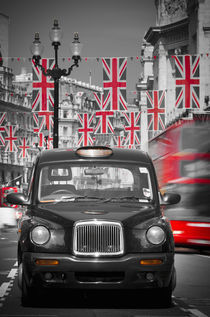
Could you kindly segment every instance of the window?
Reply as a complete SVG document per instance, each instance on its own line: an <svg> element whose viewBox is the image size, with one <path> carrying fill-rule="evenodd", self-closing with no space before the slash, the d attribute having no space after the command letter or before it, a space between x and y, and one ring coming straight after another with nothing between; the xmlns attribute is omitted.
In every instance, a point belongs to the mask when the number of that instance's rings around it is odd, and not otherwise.
<svg viewBox="0 0 210 317"><path fill-rule="evenodd" d="M68 135L68 127L63 127L63 135L66 136Z"/></svg>
<svg viewBox="0 0 210 317"><path fill-rule="evenodd" d="M63 113L63 118L68 118L68 111L64 110Z"/></svg>
<svg viewBox="0 0 210 317"><path fill-rule="evenodd" d="M120 166L116 164L99 164L97 161L97 164L91 163L87 164L71 163L73 164L62 163L55 165L51 165L43 167L40 173L39 190L39 198L41 201L49 199L56 199L56 195L60 196L66 194L70 194L99 197L104 198L111 198L136 197L145 202L151 200L153 197L149 170L145 167L136 165L124 166Z"/></svg>

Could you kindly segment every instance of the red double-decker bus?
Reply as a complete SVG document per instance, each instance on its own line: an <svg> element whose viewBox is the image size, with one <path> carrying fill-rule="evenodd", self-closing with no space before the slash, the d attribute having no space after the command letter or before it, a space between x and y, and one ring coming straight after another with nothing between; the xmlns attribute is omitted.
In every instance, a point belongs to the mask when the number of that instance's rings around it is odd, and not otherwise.
<svg viewBox="0 0 210 317"><path fill-rule="evenodd" d="M7 207L11 205L6 202L6 197L8 193L14 192L18 192L18 191L17 187L5 186L0 186L0 207ZM14 208L17 208L16 204L15 206L11 206Z"/></svg>
<svg viewBox="0 0 210 317"><path fill-rule="evenodd" d="M180 203L171 207L165 208L165 214L169 219L171 223L175 240L176 247L193 247L201 250L206 249L210 249L210 112L202 113L190 113L190 117L183 118L178 120L164 131L154 138L149 141L149 153L153 160L158 178L160 189L178 193L182 196Z"/></svg>

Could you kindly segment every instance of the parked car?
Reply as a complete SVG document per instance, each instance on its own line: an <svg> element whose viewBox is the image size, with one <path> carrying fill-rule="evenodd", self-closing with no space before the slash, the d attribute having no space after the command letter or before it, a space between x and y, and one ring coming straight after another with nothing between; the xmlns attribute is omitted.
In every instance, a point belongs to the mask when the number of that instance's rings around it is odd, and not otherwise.
<svg viewBox="0 0 210 317"><path fill-rule="evenodd" d="M22 291L22 302L24 306L30 302L36 289L46 290L53 287L85 290L94 289L121 289L150 290L165 306L170 305L172 292L176 284L176 276L174 264L174 240L169 221L162 214L161 205L174 204L180 200L180 196L172 193L160 197L155 171L151 159L147 154L137 150L113 149L106 147L83 147L76 150L58 149L42 151L39 155L34 165L29 186L27 197L19 193L11 193L6 198L11 204L24 205L28 208L19 223L18 259L19 285Z"/></svg>

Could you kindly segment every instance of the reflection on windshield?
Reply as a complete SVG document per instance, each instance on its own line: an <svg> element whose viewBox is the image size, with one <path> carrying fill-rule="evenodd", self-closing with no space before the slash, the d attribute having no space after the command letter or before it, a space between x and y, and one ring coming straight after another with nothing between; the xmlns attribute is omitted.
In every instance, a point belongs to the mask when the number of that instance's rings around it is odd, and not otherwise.
<svg viewBox="0 0 210 317"><path fill-rule="evenodd" d="M78 201L88 199L106 201L114 201L118 200L125 201L150 201L153 197L150 175L148 169L145 167L131 164L126 166L97 164L96 166L93 163L76 165L75 163L70 164L62 163L57 164L53 164L43 167L40 173L39 180L38 197L41 202L70 201Z"/></svg>

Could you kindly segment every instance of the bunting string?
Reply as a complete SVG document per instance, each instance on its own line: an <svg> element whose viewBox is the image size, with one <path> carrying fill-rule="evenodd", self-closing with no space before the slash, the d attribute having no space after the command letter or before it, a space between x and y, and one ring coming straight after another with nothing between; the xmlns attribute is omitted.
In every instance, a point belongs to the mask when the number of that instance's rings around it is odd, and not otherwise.
<svg viewBox="0 0 210 317"><path fill-rule="evenodd" d="M137 108L138 112L128 107L127 99L133 97L138 97L138 91L127 91L127 82L126 75L128 59L132 61L144 59L144 57L83 57L82 61L87 62L93 60L101 63L103 74L103 87L88 85L84 86L82 82L67 79L67 83L71 83L80 88L92 89L92 95L94 104L88 109L84 103L86 95L79 92L64 93L63 97L72 97L71 101L73 105L78 104L76 125L78 137L77 145L92 145L103 136L111 136L111 139L119 133L123 132L124 139L116 139L116 144L120 144L129 148L141 145L140 134L141 111ZM196 54L194 55L175 55L165 56L168 58L172 58L174 62L174 72L170 75L173 80L173 87L165 90L148 90L141 94L145 99L145 104L147 107L148 131L160 131L165 128L166 122L171 113L180 113L186 110L198 110L201 108L200 101L200 62L202 58L208 58L210 54ZM33 60L31 59L33 70L33 77L31 80L33 89L31 94L24 91L9 91L9 96L14 97L21 92L23 97L31 97L31 107L34 125L33 130L39 137L39 146L50 148L52 145L52 133L54 124L53 120L54 112L54 83L52 78L43 76L40 70L34 64ZM1 113L0 136L0 146L4 146L6 152L16 152L21 149L27 157L27 152L30 147L29 142L26 135L22 135L18 141L17 135L18 131L17 126L11 124L11 122L6 123L5 113ZM40 61L45 69L54 68L54 60L44 58ZM170 109L167 109L167 94L173 93L174 103ZM150 56L155 60L162 56L159 55ZM64 62L72 59L63 57L61 60ZM24 61L24 58L15 58L19 62ZM48 132L47 140L44 134L46 128ZM138 102L139 98L136 98L137 103L129 106L138 106ZM76 97L81 100L75 100Z"/></svg>
<svg viewBox="0 0 210 317"><path fill-rule="evenodd" d="M168 55L154 54L156 55L149 56L143 57L145 56L124 56L122 57L118 56L115 58L125 58L131 61L142 61L146 58L148 59L155 60L161 57L174 58L176 57L174 56L182 56L179 54L166 54ZM27 62L25 61L32 62L32 57L11 56L3 56L1 57L0 58L0 62L6 60L4 61L19 62ZM84 57L82 55L81 60L82 61L86 62L91 61L95 61L100 62L104 59L111 58L109 57L102 57L104 56L96 57L94 56ZM58 61L67 62L72 62L72 57L65 56L67 57L58 57ZM202 58L208 58L210 57L210 53L208 52L209 53L192 54L195 56L199 56ZM49 58L47 57L42 57L45 58Z"/></svg>

